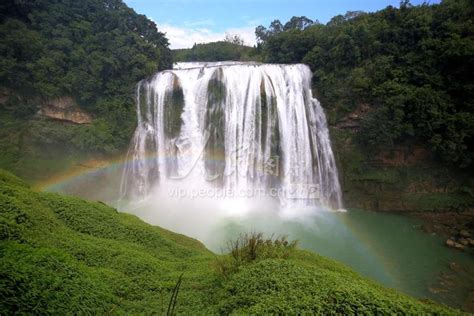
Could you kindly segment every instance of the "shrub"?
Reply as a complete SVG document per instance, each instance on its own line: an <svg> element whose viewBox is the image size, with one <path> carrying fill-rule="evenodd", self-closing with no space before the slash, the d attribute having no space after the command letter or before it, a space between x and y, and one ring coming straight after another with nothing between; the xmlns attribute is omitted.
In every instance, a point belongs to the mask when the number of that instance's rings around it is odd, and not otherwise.
<svg viewBox="0 0 474 316"><path fill-rule="evenodd" d="M217 259L216 262L215 267L218 273L226 277L236 271L242 266L254 262L267 259L285 259L289 257L297 246L298 241L288 241L287 236L279 236L275 237L272 235L267 238L260 232L241 233L237 239L228 241L226 250L228 254Z"/></svg>

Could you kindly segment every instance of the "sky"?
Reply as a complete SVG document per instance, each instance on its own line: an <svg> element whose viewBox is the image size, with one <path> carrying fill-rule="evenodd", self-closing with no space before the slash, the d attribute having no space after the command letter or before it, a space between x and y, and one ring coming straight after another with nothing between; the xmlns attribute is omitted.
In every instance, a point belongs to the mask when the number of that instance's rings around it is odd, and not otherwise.
<svg viewBox="0 0 474 316"><path fill-rule="evenodd" d="M252 0L125 0L126 4L137 12L145 15L157 24L159 31L166 33L171 49L192 47L193 43L203 43L223 40L226 33L237 34L249 45L254 45L256 41L254 31L259 24L268 27L272 20L279 19L283 24L293 16L305 16L313 20L318 20L323 23L327 23L333 16L351 11L358 11L373 12L384 8L389 5L398 6L400 0ZM410 0L413 5L421 4L426 0ZM428 0L432 4L441 2L439 0Z"/></svg>

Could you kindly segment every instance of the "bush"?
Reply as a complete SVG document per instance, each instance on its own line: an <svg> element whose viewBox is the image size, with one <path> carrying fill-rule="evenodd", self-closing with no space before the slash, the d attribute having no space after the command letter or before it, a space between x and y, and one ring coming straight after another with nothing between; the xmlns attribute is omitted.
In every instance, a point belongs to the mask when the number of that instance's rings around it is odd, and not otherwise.
<svg viewBox="0 0 474 316"><path fill-rule="evenodd" d="M267 238L264 237L263 233L258 232L242 233L236 240L230 240L227 244L227 249L228 255L220 257L216 262L215 266L218 273L226 277L239 269L243 265L267 259L285 259L289 257L296 247L298 242L296 241L288 241L286 236L282 236L274 237L273 235Z"/></svg>
<svg viewBox="0 0 474 316"><path fill-rule="evenodd" d="M216 41L218 42L195 44L191 49L179 49L173 50L174 60L178 62L203 61L239 61L254 60L256 52L253 48L242 44L234 43L223 41Z"/></svg>

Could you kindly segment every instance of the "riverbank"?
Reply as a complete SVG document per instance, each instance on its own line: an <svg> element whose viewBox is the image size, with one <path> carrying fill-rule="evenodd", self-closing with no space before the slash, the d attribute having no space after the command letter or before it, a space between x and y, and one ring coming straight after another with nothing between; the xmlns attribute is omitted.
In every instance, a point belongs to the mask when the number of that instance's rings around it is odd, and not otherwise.
<svg viewBox="0 0 474 316"><path fill-rule="evenodd" d="M431 234L436 234L445 238L461 243L465 248L474 247L474 243L464 243L463 240L468 242L474 238L474 210L469 211L459 212L433 213L435 212L411 212L406 215L421 219L423 222L421 229L425 232Z"/></svg>

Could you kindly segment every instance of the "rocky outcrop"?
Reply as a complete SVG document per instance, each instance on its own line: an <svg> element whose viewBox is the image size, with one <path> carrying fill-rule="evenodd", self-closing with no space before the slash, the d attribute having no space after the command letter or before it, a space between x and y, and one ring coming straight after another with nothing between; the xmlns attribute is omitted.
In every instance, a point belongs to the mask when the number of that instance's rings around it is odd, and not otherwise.
<svg viewBox="0 0 474 316"><path fill-rule="evenodd" d="M458 231L460 232L456 235L452 236L446 240L446 246L460 250L464 250L467 247L474 247L474 239L471 238L472 234L468 231L463 229L463 230Z"/></svg>
<svg viewBox="0 0 474 316"><path fill-rule="evenodd" d="M460 250L464 250L465 246L464 245L457 242L451 239L447 239L446 244L446 246L452 248Z"/></svg>
<svg viewBox="0 0 474 316"><path fill-rule="evenodd" d="M66 121L78 124L87 124L92 122L92 117L87 113L78 107L75 101L70 97L62 97L50 100L43 103L40 107L38 114L39 115L58 120Z"/></svg>

